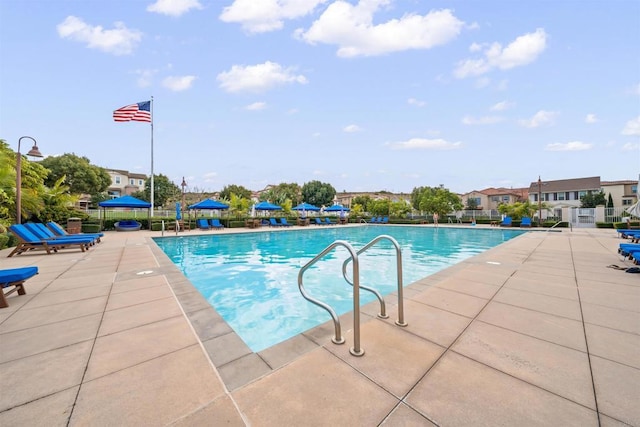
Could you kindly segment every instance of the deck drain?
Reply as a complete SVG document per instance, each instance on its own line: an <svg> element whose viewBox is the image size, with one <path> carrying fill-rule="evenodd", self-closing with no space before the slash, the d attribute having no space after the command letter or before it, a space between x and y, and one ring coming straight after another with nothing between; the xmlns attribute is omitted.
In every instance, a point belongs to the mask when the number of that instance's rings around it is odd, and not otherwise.
<svg viewBox="0 0 640 427"><path fill-rule="evenodd" d="M146 270L144 271L142 271L135 274L139 275L145 275L155 273L151 270Z"/></svg>
<svg viewBox="0 0 640 427"><path fill-rule="evenodd" d="M488 261L485 263L494 265L498 265L502 264L500 262Z"/></svg>

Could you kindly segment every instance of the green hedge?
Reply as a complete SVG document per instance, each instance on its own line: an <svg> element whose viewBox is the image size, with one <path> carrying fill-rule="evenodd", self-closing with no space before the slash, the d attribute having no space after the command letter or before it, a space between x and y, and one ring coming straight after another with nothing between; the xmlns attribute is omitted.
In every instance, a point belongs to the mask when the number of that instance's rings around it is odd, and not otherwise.
<svg viewBox="0 0 640 427"><path fill-rule="evenodd" d="M1 234L0 235L0 249L3 249L7 247L10 239L9 235L5 233ZM1 289L0 291L1 293Z"/></svg>

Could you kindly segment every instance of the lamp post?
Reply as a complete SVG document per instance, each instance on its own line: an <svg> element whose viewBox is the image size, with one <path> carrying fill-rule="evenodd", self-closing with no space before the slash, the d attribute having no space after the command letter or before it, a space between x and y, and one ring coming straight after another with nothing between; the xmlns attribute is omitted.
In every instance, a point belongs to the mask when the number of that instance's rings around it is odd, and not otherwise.
<svg viewBox="0 0 640 427"><path fill-rule="evenodd" d="M184 213L185 210L185 188L187 185L187 184L184 177L183 177L181 185L182 191L182 202L181 209ZM184 219L184 214L182 215Z"/></svg>
<svg viewBox="0 0 640 427"><path fill-rule="evenodd" d="M541 192L542 182L540 177L539 175L538 184L538 212L539 216L538 221L538 226L541 227L542 223L542 216L541 218L542 207Z"/></svg>
<svg viewBox="0 0 640 427"><path fill-rule="evenodd" d="M16 223L21 225L21 161L22 157L20 152L20 148L21 140L26 138L32 140L34 144L32 148L26 155L39 158L43 157L38 148L37 143L35 139L29 136L23 136L19 138L16 159Z"/></svg>

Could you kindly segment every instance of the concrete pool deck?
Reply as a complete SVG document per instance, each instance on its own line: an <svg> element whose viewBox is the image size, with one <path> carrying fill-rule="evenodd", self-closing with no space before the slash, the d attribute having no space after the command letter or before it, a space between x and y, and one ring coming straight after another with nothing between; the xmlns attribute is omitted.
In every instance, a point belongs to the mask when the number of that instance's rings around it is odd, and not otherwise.
<svg viewBox="0 0 640 427"><path fill-rule="evenodd" d="M640 426L640 275L613 269L607 265L632 266L616 253L620 240L613 229L576 229L559 232L530 232L404 288L406 328L395 326L397 303L393 294L387 298L389 319L375 318L376 306L363 307L361 336L362 358L348 354L354 342L351 315L341 316L345 345L332 344L333 325L328 323L257 354L250 351L151 240L161 232L107 232L102 242L83 254L75 248L50 255L38 253L7 257L10 249L0 250L0 269L37 265L40 273L25 283L27 295L9 295L9 308L0 309L0 426L192 425L269 426L298 425L392 426L487 425ZM204 231L214 235L231 231Z"/></svg>

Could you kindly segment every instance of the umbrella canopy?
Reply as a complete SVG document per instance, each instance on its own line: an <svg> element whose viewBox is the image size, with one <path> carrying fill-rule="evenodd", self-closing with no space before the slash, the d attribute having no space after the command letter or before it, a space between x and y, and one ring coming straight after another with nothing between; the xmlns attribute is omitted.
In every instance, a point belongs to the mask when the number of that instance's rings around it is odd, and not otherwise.
<svg viewBox="0 0 640 427"><path fill-rule="evenodd" d="M181 208L181 204L178 202L176 202L176 220L180 220L182 219Z"/></svg>
<svg viewBox="0 0 640 427"><path fill-rule="evenodd" d="M292 210L301 211L320 211L320 208L316 206L306 203L302 203L292 208Z"/></svg>
<svg viewBox="0 0 640 427"><path fill-rule="evenodd" d="M325 212L337 212L344 211L348 212L351 210L350 209L339 204L336 204L324 209Z"/></svg>
<svg viewBox="0 0 640 427"><path fill-rule="evenodd" d="M225 204L218 201L209 199L206 199L199 202L188 207L189 209L200 210L208 209L211 210L224 210L229 208L229 206Z"/></svg>
<svg viewBox="0 0 640 427"><path fill-rule="evenodd" d="M267 201L262 201L253 206L255 210L258 210L268 211L277 210L282 210L282 207L279 206L271 203Z"/></svg>
<svg viewBox="0 0 640 427"><path fill-rule="evenodd" d="M99 202L99 206L104 208L111 207L142 208L151 208L151 203L137 199L129 195L105 201Z"/></svg>
<svg viewBox="0 0 640 427"><path fill-rule="evenodd" d="M632 215L632 216L639 217L640 219L640 201L637 202L626 209L626 212Z"/></svg>

